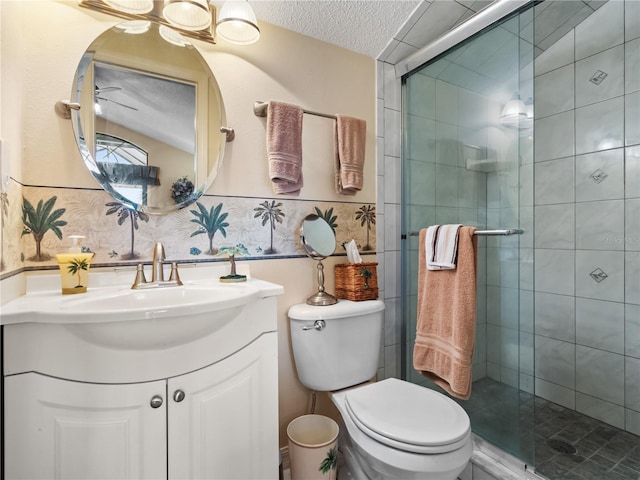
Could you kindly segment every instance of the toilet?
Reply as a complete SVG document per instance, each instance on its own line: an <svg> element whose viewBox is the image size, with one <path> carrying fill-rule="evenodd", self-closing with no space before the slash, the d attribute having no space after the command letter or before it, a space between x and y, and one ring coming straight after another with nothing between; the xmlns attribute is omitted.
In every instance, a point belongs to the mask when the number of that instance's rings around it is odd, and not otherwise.
<svg viewBox="0 0 640 480"><path fill-rule="evenodd" d="M436 391L394 378L372 383L378 367L384 316L384 302L377 300L355 302L340 299L337 304L328 306L294 305L288 311L296 370L300 380L310 390L327 392L341 414L343 422L339 439L339 448L343 456L343 465L339 473L340 479L371 480L394 479L455 480L471 458L472 448L470 420L463 408L450 398Z"/></svg>

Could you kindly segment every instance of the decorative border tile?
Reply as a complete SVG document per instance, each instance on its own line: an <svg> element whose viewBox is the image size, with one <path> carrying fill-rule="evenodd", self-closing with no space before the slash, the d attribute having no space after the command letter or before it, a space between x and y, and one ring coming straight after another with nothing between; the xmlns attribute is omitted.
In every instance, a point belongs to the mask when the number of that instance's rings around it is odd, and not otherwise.
<svg viewBox="0 0 640 480"><path fill-rule="evenodd" d="M228 253L235 252L238 258L257 259L286 258L304 256L298 232L301 221L309 214L318 214L328 221L336 233L336 255L344 254L343 243L355 239L362 254L374 254L376 250L376 211L374 203L330 202L281 198L259 198L206 195L187 208L167 216L151 216L127 209L100 190L25 186L12 195L2 224L4 240L7 246L3 254L3 275L19 268L45 268L56 265L55 254L66 250L70 246L68 235L85 235L84 247L96 254L92 265L124 264L150 261L153 246L158 240L164 244L168 260L183 262L219 261L226 260ZM44 223L40 230L34 233L34 228Z"/></svg>

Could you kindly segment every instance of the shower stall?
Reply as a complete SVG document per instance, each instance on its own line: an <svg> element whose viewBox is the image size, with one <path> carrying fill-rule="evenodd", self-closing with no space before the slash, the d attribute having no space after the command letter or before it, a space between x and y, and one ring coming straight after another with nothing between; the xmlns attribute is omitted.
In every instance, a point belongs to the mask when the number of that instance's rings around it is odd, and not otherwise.
<svg viewBox="0 0 640 480"><path fill-rule="evenodd" d="M458 44L402 77L402 258L403 378L430 388L438 388L412 368L412 353L415 336L418 271L418 230L433 224L466 224L497 235L478 236L478 287L472 396L461 404L470 416L474 433L516 457L548 479L640 479L640 210L640 2L633 0L590 1L547 1L528 6Z"/></svg>

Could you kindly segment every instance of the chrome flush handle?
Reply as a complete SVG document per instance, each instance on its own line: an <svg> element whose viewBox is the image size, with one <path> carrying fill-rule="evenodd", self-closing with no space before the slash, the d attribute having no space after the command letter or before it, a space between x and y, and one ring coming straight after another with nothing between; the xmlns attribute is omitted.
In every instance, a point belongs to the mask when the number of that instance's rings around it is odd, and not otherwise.
<svg viewBox="0 0 640 480"><path fill-rule="evenodd" d="M304 326L303 325L302 330L306 331L309 330L314 330L319 331L323 330L326 326L326 322L323 320L316 320L312 326Z"/></svg>

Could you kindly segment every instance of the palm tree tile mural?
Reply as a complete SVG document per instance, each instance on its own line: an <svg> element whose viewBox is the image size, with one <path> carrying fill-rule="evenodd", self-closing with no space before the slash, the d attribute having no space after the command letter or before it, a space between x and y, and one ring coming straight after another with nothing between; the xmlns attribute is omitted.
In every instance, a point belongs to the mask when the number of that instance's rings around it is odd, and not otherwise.
<svg viewBox="0 0 640 480"><path fill-rule="evenodd" d="M370 243L370 236L371 226L376 224L375 215L375 208L371 205L363 205L356 213L356 220L360 220L361 226L366 226L366 244L362 248L362 250L367 251L374 250Z"/></svg>
<svg viewBox="0 0 640 480"><path fill-rule="evenodd" d="M216 232L220 232L226 239L227 233L225 228L229 227L229 223L225 221L229 213L221 213L223 203L218 204L214 209L213 205L209 210L200 202L196 202L197 210L194 209L189 211L196 217L190 221L197 224L199 228L191 233L191 237L206 233L209 241L209 248L205 253L208 255L216 255L219 249L213 245L213 240Z"/></svg>
<svg viewBox="0 0 640 480"><path fill-rule="evenodd" d="M177 262L211 261L225 261L232 252L237 259L284 258L305 256L299 247L298 230L303 218L313 213L325 218L336 233L336 254L344 254L343 243L354 239L363 253L375 251L375 235L371 231L375 224L375 206L371 204L263 198L204 196L189 207L167 216L147 215L127 208L101 190L36 187L22 187L21 229L3 227L4 243L10 244L6 237L11 236L19 247L10 252L11 259L6 259L7 252L3 252L3 265L10 265L13 269L25 267L38 268L57 266L54 254L66 251L69 246L68 235L85 235L85 246L95 254L92 262L93 266L150 262L153 246L158 240L164 243L167 258ZM15 204L9 200L6 206L10 218Z"/></svg>
<svg viewBox="0 0 640 480"><path fill-rule="evenodd" d="M122 255L122 259L128 260L132 260L140 258L140 255L134 249L135 233L139 228L138 220L145 222L149 222L149 216L145 213L136 211L119 202L109 202L105 204L109 208L105 213L106 216L116 214L118 219L116 223L120 226L125 224L128 219L129 221L131 245L129 251ZM117 256L117 254L114 249L113 253Z"/></svg>
<svg viewBox="0 0 640 480"><path fill-rule="evenodd" d="M62 232L60 228L68 223L60 218L65 213L66 209L64 208L53 209L57 200L57 196L52 196L45 202L39 200L35 208L26 198L23 198L22 209L22 219L24 227L21 235L32 235L35 242L35 255L29 258L38 262L51 259L49 253L42 251L42 241L46 233L50 231L59 239L62 239Z"/></svg>
<svg viewBox="0 0 640 480"><path fill-rule="evenodd" d="M274 247L274 232L276 229L276 224L282 224L285 214L281 209L283 203L274 200L270 203L266 200L254 209L254 218L261 217L261 223L263 227L269 222L270 240L269 247L262 252L267 255L272 255L279 252Z"/></svg>

